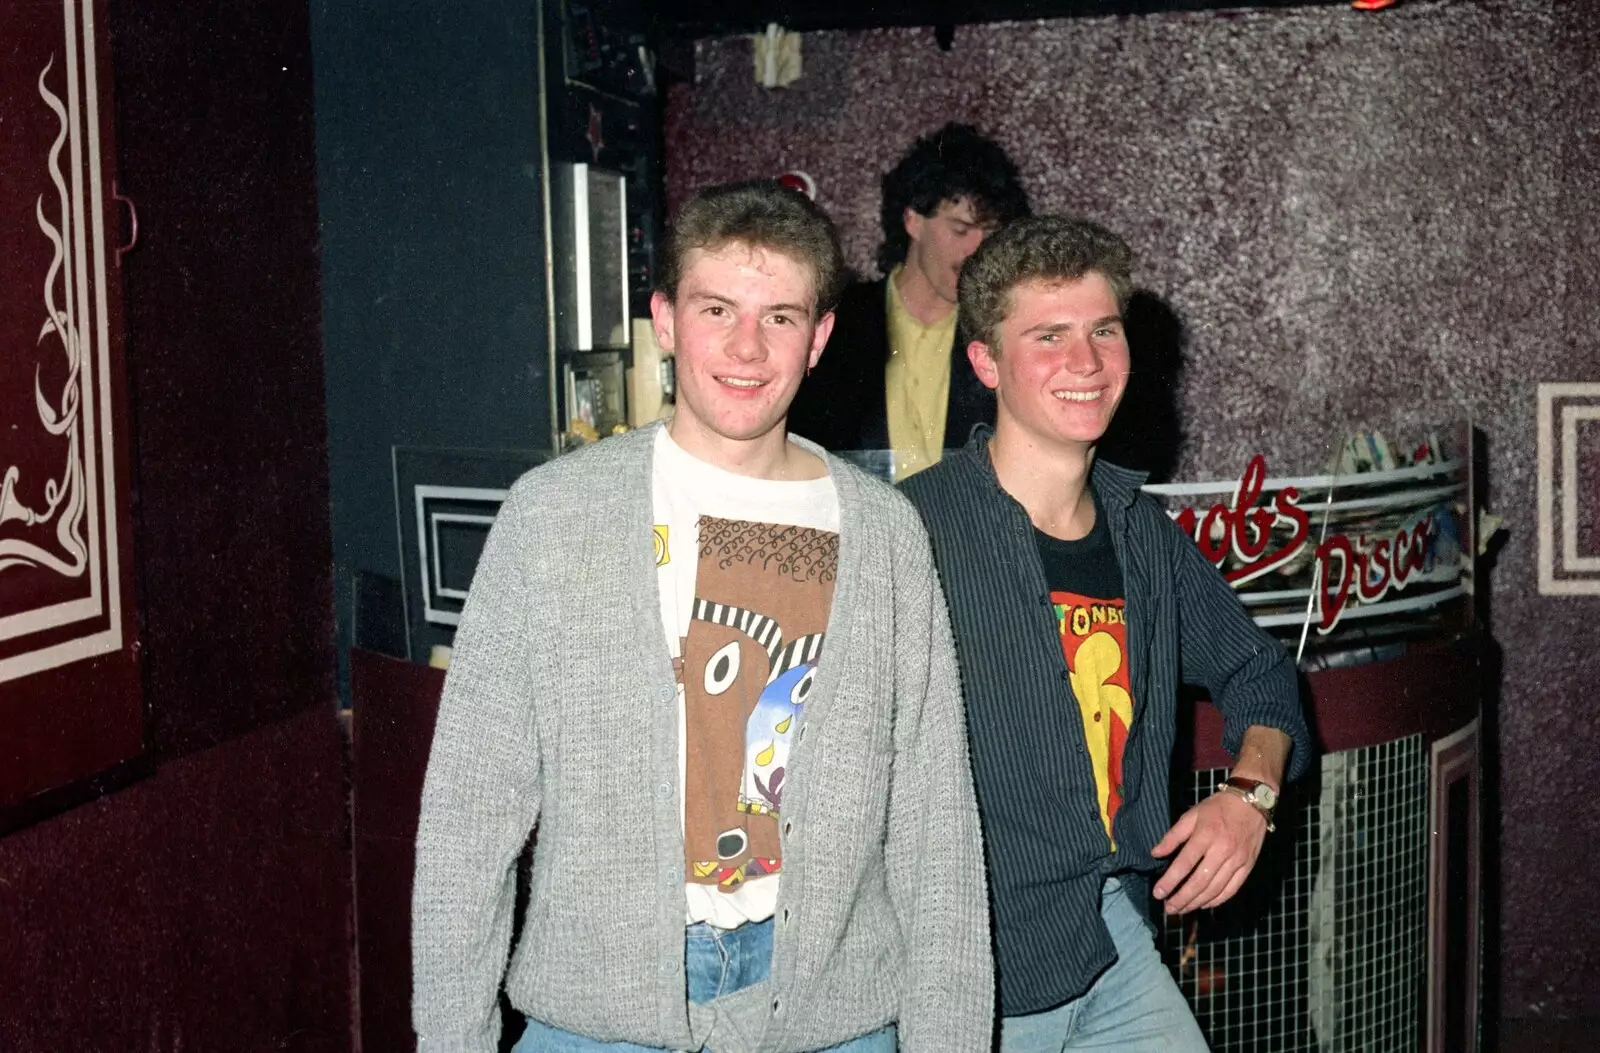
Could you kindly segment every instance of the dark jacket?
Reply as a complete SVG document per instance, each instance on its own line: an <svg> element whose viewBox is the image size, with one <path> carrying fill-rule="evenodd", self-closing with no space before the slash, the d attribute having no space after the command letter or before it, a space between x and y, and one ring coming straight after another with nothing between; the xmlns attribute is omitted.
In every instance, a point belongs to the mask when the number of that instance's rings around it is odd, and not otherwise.
<svg viewBox="0 0 1600 1053"><path fill-rule="evenodd" d="M1084 993L1116 954L1100 915L1101 885L1110 874L1132 875L1143 894L1150 874L1165 866L1149 853L1171 824L1168 790L1179 681L1204 686L1224 717L1224 746L1236 756L1244 731L1253 724L1281 729L1294 740L1287 779L1303 773L1315 750L1300 708L1296 670L1285 648L1255 625L1223 578L1152 497L1139 492L1145 476L1096 459L1090 475L1123 576L1134 718L1123 761L1123 801L1115 817L1116 853L1111 853L1097 805L1095 781L1030 520L1022 506L1001 488L988 454L989 430L984 428L965 447L901 485L927 525L951 613L967 709L972 760L990 870L1002 1012L1009 1016L1045 1010Z"/></svg>
<svg viewBox="0 0 1600 1053"><path fill-rule="evenodd" d="M853 285L847 288L835 310L835 326L819 363L802 384L789 412L788 429L831 450L869 450L890 448L887 419L885 369L890 356L885 279ZM994 422L995 404L993 393L976 378L966 354L968 339L958 326L951 352L950 387L944 445L948 450L964 446L974 424Z"/></svg>

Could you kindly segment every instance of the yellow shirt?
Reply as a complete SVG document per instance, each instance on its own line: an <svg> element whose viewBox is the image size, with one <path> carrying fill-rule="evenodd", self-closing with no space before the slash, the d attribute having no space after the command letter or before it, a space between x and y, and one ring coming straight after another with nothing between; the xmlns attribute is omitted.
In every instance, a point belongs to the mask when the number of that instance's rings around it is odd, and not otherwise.
<svg viewBox="0 0 1600 1053"><path fill-rule="evenodd" d="M886 283L886 305L890 354L886 369L886 409L890 443L895 456L895 480L901 480L938 462L942 456L950 385L950 356L958 313L954 310L930 325L923 325L908 311L895 286L901 268L894 269Z"/></svg>

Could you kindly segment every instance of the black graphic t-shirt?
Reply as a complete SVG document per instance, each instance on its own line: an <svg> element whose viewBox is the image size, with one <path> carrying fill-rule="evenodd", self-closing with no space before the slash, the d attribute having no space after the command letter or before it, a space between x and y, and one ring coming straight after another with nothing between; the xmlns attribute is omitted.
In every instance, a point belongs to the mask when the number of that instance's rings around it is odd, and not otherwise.
<svg viewBox="0 0 1600 1053"><path fill-rule="evenodd" d="M1099 810L1111 850L1115 852L1114 819L1123 797L1123 756L1135 712L1128 661L1124 582L1103 511L1096 500L1096 523L1087 537L1067 542L1035 529L1035 539L1048 586L1073 693L1080 710L1089 757L1094 769Z"/></svg>

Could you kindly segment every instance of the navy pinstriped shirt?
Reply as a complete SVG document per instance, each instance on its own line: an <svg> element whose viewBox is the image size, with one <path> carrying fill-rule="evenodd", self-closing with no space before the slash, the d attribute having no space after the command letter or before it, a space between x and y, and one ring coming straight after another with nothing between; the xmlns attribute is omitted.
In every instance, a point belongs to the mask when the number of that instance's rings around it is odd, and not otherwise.
<svg viewBox="0 0 1600 1053"><path fill-rule="evenodd" d="M1021 505L1001 489L988 454L989 428L979 426L967 446L901 485L927 524L951 614L965 695L973 767L990 871L1001 1012L1008 1017L1050 1009L1084 993L1116 955L1099 913L1103 879L1117 873L1151 874L1163 866L1149 852L1170 826L1168 787L1179 681L1204 686L1225 718L1224 745L1235 756L1246 727L1260 725L1281 729L1294 740L1288 778L1298 777L1312 757L1313 745L1301 713L1295 669L1284 647L1255 626L1223 578L1150 496L1139 493L1144 475L1096 460L1090 481L1106 518L1125 586L1134 715L1123 761L1123 802L1115 818L1116 853L1111 853L1098 808L1094 776L1030 519Z"/></svg>

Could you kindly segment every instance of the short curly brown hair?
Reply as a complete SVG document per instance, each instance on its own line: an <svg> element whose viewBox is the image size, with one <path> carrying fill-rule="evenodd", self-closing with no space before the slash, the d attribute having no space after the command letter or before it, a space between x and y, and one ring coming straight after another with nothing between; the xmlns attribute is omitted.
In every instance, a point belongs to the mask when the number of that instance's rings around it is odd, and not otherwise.
<svg viewBox="0 0 1600 1053"><path fill-rule="evenodd" d="M655 285L669 300L674 300L688 254L693 250L714 250L730 244L741 244L781 252L808 267L813 275L816 318L833 308L843 287L846 268L836 229L827 214L806 196L773 180L754 180L712 186L696 194L680 209L667 234Z"/></svg>
<svg viewBox="0 0 1600 1053"><path fill-rule="evenodd" d="M1059 216L1040 216L1016 220L986 239L962 267L958 287L960 317L967 332L997 352L1000 326L1012 306L1011 291L1018 286L1031 281L1072 281L1097 272L1110 283L1120 308L1125 308L1132 289L1133 250L1119 236L1090 221Z"/></svg>

